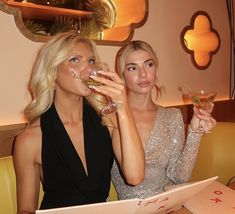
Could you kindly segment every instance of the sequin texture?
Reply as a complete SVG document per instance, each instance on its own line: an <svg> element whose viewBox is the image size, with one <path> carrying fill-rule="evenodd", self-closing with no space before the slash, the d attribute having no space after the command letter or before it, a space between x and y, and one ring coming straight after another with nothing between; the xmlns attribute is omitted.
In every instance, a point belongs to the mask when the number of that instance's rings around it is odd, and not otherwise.
<svg viewBox="0 0 235 214"><path fill-rule="evenodd" d="M118 194L118 199L145 198L163 192L166 186L187 182L191 175L196 158L202 134L194 133L189 130L185 142L184 124L182 115L179 109L173 108L167 108L159 106L153 126L146 144L145 157L146 164L145 169L145 179L139 186L133 186L127 185L123 179L118 168L116 161L114 163L112 170L112 179Z"/></svg>

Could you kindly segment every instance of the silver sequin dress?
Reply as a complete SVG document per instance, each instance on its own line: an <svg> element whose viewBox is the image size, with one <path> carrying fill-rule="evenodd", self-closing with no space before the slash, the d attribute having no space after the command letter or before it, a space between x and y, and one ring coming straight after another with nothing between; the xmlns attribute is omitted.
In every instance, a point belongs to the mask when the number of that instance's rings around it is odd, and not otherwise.
<svg viewBox="0 0 235 214"><path fill-rule="evenodd" d="M121 176L116 162L115 161L112 170L112 180L114 184L120 200L135 198L143 198L149 197L164 191L164 187L175 184L187 182L191 175L196 158L202 134L194 133L189 130L185 142L184 122L180 110L175 108L165 108L159 106L154 123L153 127L147 141L145 155L146 162L145 171L145 180L139 185L134 187L134 186L127 185Z"/></svg>

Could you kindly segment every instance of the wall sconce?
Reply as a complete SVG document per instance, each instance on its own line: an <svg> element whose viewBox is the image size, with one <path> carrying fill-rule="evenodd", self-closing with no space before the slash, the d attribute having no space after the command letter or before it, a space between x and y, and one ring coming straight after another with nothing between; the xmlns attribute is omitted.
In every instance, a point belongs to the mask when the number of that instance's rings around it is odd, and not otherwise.
<svg viewBox="0 0 235 214"><path fill-rule="evenodd" d="M202 11L197 11L192 17L190 23L190 25L185 27L182 32L180 37L181 39L181 43L186 52L190 53L192 63L193 63L195 67L202 70L208 68L212 60L212 56L217 52L220 46L220 39L219 35L215 29L213 29L211 20L209 16L206 12Z"/></svg>

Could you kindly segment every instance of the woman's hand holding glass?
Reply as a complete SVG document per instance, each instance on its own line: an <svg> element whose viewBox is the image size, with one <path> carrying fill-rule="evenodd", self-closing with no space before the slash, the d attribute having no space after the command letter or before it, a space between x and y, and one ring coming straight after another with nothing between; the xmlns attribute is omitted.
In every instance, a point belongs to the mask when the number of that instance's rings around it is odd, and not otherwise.
<svg viewBox="0 0 235 214"><path fill-rule="evenodd" d="M194 110L194 114L190 124L190 126L193 132L202 133L210 133L210 131L216 124L216 120L211 116L211 112L212 112L214 106L213 101L214 100L216 96L216 92L208 90L193 90L186 84L184 84L180 86L179 85L178 89L182 94L182 98L185 104L189 104L191 103L194 105L193 110Z"/></svg>
<svg viewBox="0 0 235 214"><path fill-rule="evenodd" d="M124 85L122 81L119 77L115 72L110 72L108 65L106 63L100 62L101 63L90 64L82 70L78 76L74 73L72 74L74 78L77 78L85 82L88 87L93 90L94 90L99 93L104 95L107 102L107 104L101 111L101 115L106 116L115 113L122 102L123 98L120 95L124 89Z"/></svg>
<svg viewBox="0 0 235 214"><path fill-rule="evenodd" d="M202 133L210 133L210 132L216 124L216 120L211 116L211 112L212 112L214 106L213 102L209 102L208 105L207 109L198 108L197 106L194 106L193 111L194 109L194 114L192 119L190 123L190 128L191 126L192 131Z"/></svg>
<svg viewBox="0 0 235 214"><path fill-rule="evenodd" d="M97 92L106 96L106 98L109 98L112 103L112 104L117 111L126 101L127 103L127 98L126 93L125 86L122 79L119 77L117 73L113 72L108 72L101 70L99 71L98 72L99 75L97 75L91 76L92 79L102 84L98 85L89 87L93 89ZM102 114L105 115L104 111L102 111Z"/></svg>

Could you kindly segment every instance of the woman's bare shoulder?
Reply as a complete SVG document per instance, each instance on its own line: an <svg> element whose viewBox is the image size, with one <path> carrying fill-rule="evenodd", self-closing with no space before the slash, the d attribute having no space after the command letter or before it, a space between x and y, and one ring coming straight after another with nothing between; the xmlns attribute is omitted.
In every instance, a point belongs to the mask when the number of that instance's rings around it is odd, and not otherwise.
<svg viewBox="0 0 235 214"><path fill-rule="evenodd" d="M29 150L36 149L38 148L39 144L41 141L41 135L40 120L38 119L33 123L29 125L20 133L16 136L14 144L14 149L13 151L17 150L26 152L29 148Z"/></svg>
<svg viewBox="0 0 235 214"><path fill-rule="evenodd" d="M39 169L35 166L40 166L41 164L41 137L40 120L39 120L29 125L19 134L17 136L14 142L13 147L13 160L15 169L17 176L21 176L25 174L24 173L28 174L29 169L32 173L37 171L33 171Z"/></svg>
<svg viewBox="0 0 235 214"><path fill-rule="evenodd" d="M21 143L33 140L39 136L40 134L41 136L40 122L41 121L37 120L35 122L27 126L26 127L22 132L17 135L16 140L16 141L20 141Z"/></svg>

